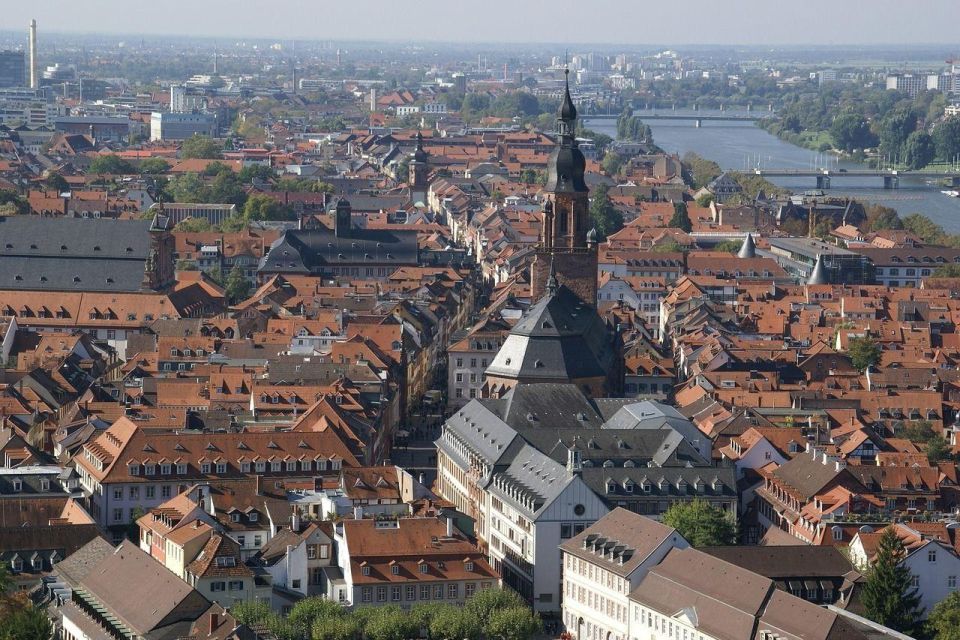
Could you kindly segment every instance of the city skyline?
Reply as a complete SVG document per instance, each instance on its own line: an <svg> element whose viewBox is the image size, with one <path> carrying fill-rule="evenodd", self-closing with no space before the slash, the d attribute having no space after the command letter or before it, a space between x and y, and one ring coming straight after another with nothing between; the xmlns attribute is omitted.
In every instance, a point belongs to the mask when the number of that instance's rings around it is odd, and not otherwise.
<svg viewBox="0 0 960 640"><path fill-rule="evenodd" d="M925 0L912 4L907 16L903 4L894 0L829 2L820 0L794 5L745 0L722 4L703 0L691 0L681 16L673 6L622 5L609 0L598 0L587 14L573 0L535 1L517 5L501 0L491 0L482 12L467 13L470 8L436 0L424 0L413 11L407 6L376 0L364 0L318 8L305 0L292 0L284 12L271 11L268 2L254 0L241 12L222 0L208 0L200 9L185 0L170 0L167 11L152 15L148 26L131 23L122 3L115 0L99 2L96 21L91 18L89 7L57 0L38 6L13 6L5 13L7 30L36 18L42 33L92 33L124 35L176 35L200 37L324 40L501 43L550 43L563 41L576 44L777 46L810 45L838 46L943 44L960 46L951 22L942 18L956 7L947 0ZM317 24L288 21L284 16L317 12ZM709 30L690 25L685 16L699 15L698 24L712 25ZM543 25L531 37L529 24ZM456 36L464 31L470 35L460 40ZM190 22L181 20L186 11ZM896 15L906 19L891 20Z"/></svg>

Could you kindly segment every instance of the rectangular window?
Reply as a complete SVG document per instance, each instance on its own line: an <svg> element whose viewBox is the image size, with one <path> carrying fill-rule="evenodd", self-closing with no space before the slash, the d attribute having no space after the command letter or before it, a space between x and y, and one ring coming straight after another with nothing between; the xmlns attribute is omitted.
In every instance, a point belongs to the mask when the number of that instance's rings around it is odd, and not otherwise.
<svg viewBox="0 0 960 640"><path fill-rule="evenodd" d="M405 599L409 601L411 600L415 600L416 596L416 590L415 586L405 586Z"/></svg>
<svg viewBox="0 0 960 640"><path fill-rule="evenodd" d="M443 585L439 584L434 586L434 599L440 600L443 599Z"/></svg>
<svg viewBox="0 0 960 640"><path fill-rule="evenodd" d="M171 486L169 485L163 485L161 488L161 497L164 498L169 498L171 495ZM154 487L150 487L151 490Z"/></svg>
<svg viewBox="0 0 960 640"><path fill-rule="evenodd" d="M459 590L457 583L448 584L447 591L447 599L457 599Z"/></svg>
<svg viewBox="0 0 960 640"><path fill-rule="evenodd" d="M430 600L430 585L420 585L420 600Z"/></svg>
<svg viewBox="0 0 960 640"><path fill-rule="evenodd" d="M361 594L361 598L362 602L372 602L372 587L363 587Z"/></svg>
<svg viewBox="0 0 960 640"><path fill-rule="evenodd" d="M465 584L465 598L469 598L474 595L476 588L475 582L474 584L469 582Z"/></svg>
<svg viewBox="0 0 960 640"><path fill-rule="evenodd" d="M950 575L952 576L948 576L947 583L948 588L952 589L956 589L957 578L956 575Z"/></svg>
<svg viewBox="0 0 960 640"><path fill-rule="evenodd" d="M147 499L155 499L155 486L147 486L145 489L145 494ZM163 497L170 497L168 495Z"/></svg>
<svg viewBox="0 0 960 640"><path fill-rule="evenodd" d="M401 586L391 586L391 602L399 602L401 599Z"/></svg>
<svg viewBox="0 0 960 640"><path fill-rule="evenodd" d="M113 522L118 523L123 522L123 508L117 508L113 510Z"/></svg>
<svg viewBox="0 0 960 640"><path fill-rule="evenodd" d="M376 588L377 594L377 602L385 602L387 598L387 589L384 585Z"/></svg>

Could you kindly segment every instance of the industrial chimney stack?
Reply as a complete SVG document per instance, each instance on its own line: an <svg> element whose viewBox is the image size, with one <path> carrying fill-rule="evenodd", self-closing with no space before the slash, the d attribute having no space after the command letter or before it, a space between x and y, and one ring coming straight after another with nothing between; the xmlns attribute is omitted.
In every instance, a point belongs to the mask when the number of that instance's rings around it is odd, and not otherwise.
<svg viewBox="0 0 960 640"><path fill-rule="evenodd" d="M30 87L35 90L39 88L37 52L37 24L35 19L30 21L29 32L29 53L30 75Z"/></svg>

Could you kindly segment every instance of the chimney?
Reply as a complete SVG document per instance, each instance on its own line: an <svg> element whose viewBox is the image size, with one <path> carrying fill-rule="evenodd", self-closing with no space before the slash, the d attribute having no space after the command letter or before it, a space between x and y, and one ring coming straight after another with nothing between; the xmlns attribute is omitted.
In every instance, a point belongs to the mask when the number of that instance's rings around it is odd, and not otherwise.
<svg viewBox="0 0 960 640"><path fill-rule="evenodd" d="M219 614L217 613L211 613L209 617L209 630L208 632L211 636L220 625Z"/></svg>
<svg viewBox="0 0 960 640"><path fill-rule="evenodd" d="M418 476L418 481L421 485L425 484L425 477L424 473L420 473Z"/></svg>
<svg viewBox="0 0 960 640"><path fill-rule="evenodd" d="M299 510L296 506L292 507L291 520L291 529L294 533L298 533L300 530L301 521L300 518Z"/></svg>
<svg viewBox="0 0 960 640"><path fill-rule="evenodd" d="M363 508L360 506L355 506L354 509L354 519L359 520L363 519Z"/></svg>
<svg viewBox="0 0 960 640"><path fill-rule="evenodd" d="M29 26L29 42L30 88L35 90L39 88L37 52L37 23L35 19L31 19Z"/></svg>
<svg viewBox="0 0 960 640"><path fill-rule="evenodd" d="M451 516L446 519L446 536L449 538L454 536L454 526L453 517Z"/></svg>

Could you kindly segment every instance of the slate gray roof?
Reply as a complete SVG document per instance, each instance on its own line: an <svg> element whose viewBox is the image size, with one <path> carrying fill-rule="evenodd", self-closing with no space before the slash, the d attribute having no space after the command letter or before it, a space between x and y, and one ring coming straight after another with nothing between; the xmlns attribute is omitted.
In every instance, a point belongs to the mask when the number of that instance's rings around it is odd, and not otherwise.
<svg viewBox="0 0 960 640"><path fill-rule="evenodd" d="M558 463L531 446L524 444L517 451L515 456L509 466L501 472L494 474L491 490L494 494L522 511L534 516L547 508L575 478L564 466Z"/></svg>
<svg viewBox="0 0 960 640"><path fill-rule="evenodd" d="M268 252L261 260L259 269L260 273L293 273L308 274L326 271L333 267L344 266L354 267L388 265L418 265L417 231L412 229L397 231L352 228L349 237L337 236L331 229L324 229L288 230L272 244Z"/></svg>
<svg viewBox="0 0 960 640"><path fill-rule="evenodd" d="M614 365L615 354L607 327L594 308L581 302L567 287L560 285L554 293L546 296L533 305L512 330L487 370L487 375L542 382L556 381L560 382L583 378L605 377Z"/></svg>
<svg viewBox="0 0 960 640"><path fill-rule="evenodd" d="M772 473L775 477L796 490L809 499L841 474L850 475L845 469L837 470L834 462L830 461L824 464L822 454L812 455L807 453L794 457L781 465Z"/></svg>
<svg viewBox="0 0 960 640"><path fill-rule="evenodd" d="M97 536L74 553L69 556L56 565L56 574L70 586L75 587L79 585L91 570L98 566L103 560L114 552L115 548L104 538Z"/></svg>
<svg viewBox="0 0 960 640"><path fill-rule="evenodd" d="M601 467L584 468L581 475L584 481L590 488L607 501L616 501L634 498L733 498L737 497L736 470L731 467L654 467L605 468ZM607 484L612 481L616 486L613 492L608 491ZM626 490L627 480L635 486L632 492ZM641 489L646 483L649 487L649 493ZM702 483L699 491L695 488L698 480ZM684 485L678 484L682 478Z"/></svg>
<svg viewBox="0 0 960 640"><path fill-rule="evenodd" d="M101 558L100 562L88 570L78 585L81 589L127 627L139 635L151 637L151 633L163 628L194 620L210 607L210 602L201 594L160 563L141 550L133 543L125 541L111 553Z"/></svg>
<svg viewBox="0 0 960 640"><path fill-rule="evenodd" d="M52 219L33 216L0 216L0 289L20 290L140 291L151 242L150 220L117 220L72 218Z"/></svg>
<svg viewBox="0 0 960 640"><path fill-rule="evenodd" d="M787 546L711 546L699 548L704 552L753 572L773 579L797 577L802 578L837 578L842 580L843 576L854 569L849 560L834 546L813 546L800 544Z"/></svg>
<svg viewBox="0 0 960 640"><path fill-rule="evenodd" d="M602 567L620 576L628 576L666 541L673 538L682 545L682 539L675 529L649 518L641 516L623 508L616 508L584 531L561 545L563 551ZM614 559L613 551L619 548Z"/></svg>

